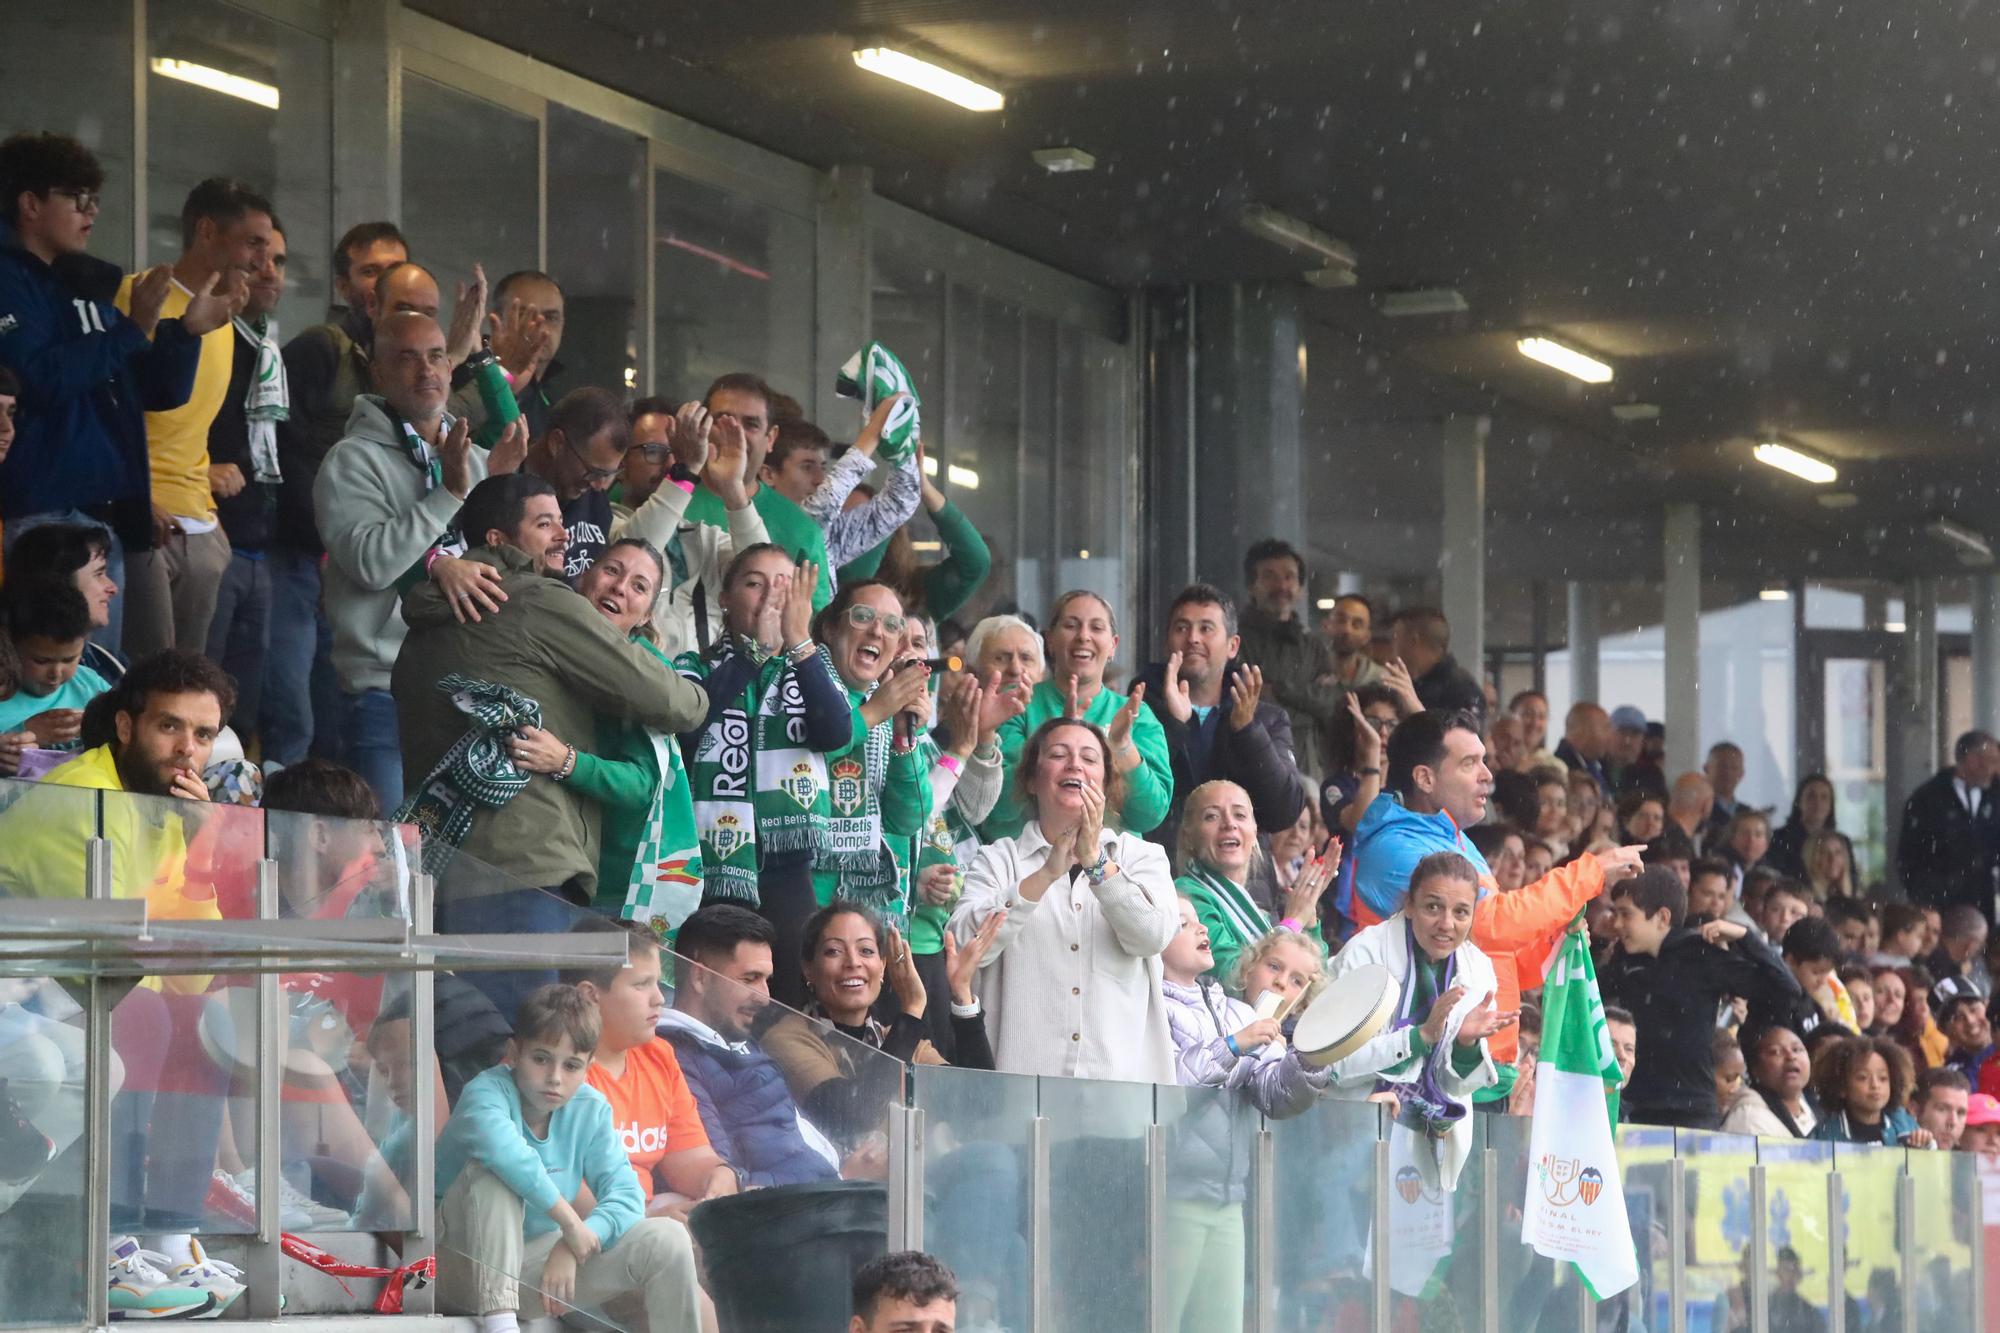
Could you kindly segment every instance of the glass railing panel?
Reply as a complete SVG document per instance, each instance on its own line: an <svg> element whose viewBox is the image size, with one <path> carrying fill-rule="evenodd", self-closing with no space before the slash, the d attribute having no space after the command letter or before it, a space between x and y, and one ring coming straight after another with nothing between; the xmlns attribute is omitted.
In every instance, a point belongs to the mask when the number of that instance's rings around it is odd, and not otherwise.
<svg viewBox="0 0 2000 1333"><path fill-rule="evenodd" d="M1274 1311L1277 1327L1292 1333L1331 1328L1372 1328L1374 1305L1369 1246L1375 1219L1376 1146L1380 1135L1380 1112L1375 1104L1328 1097L1299 1117L1265 1122L1273 1137L1275 1165L1272 1207L1276 1234Z"/></svg>
<svg viewBox="0 0 2000 1333"><path fill-rule="evenodd" d="M1261 1119L1246 1089L1162 1086L1156 1092L1156 1118L1164 1133L1164 1230L1157 1239L1164 1270L1161 1294L1165 1310L1158 1326L1171 1330L1211 1329L1233 1333L1250 1326L1254 1296L1246 1279L1257 1207L1255 1157Z"/></svg>
<svg viewBox="0 0 2000 1333"><path fill-rule="evenodd" d="M1032 1194L1032 1152L1038 1088L1034 1077L922 1065L911 1070L914 1105L924 1113L924 1247L952 1267L960 1283L959 1321L969 1327L1027 1328L1031 1293L1029 1212Z"/></svg>
<svg viewBox="0 0 2000 1333"><path fill-rule="evenodd" d="M1814 1328L1827 1326L1829 1308L1839 1289L1830 1265L1830 1227L1828 1177L1833 1161L1831 1143L1763 1138L1758 1141L1758 1163L1764 1169L1766 1238L1762 1261L1765 1265L1772 1328Z"/></svg>
<svg viewBox="0 0 2000 1333"><path fill-rule="evenodd" d="M1844 1278L1848 1328L1901 1330L1904 1305L1910 1294L1905 1291L1899 1240L1897 1192L1907 1154L1903 1148L1835 1142L1833 1167L1840 1173L1844 1202L1839 1223L1844 1227L1845 1271Z"/></svg>
<svg viewBox="0 0 2000 1333"><path fill-rule="evenodd" d="M1687 1328L1718 1333L1734 1328L1750 1329L1751 1288L1748 1280L1750 1265L1758 1260L1751 1251L1751 1171L1756 1162L1757 1140L1752 1136L1676 1130L1676 1150L1683 1163L1685 1214L1680 1223L1685 1228Z"/></svg>
<svg viewBox="0 0 2000 1333"><path fill-rule="evenodd" d="M1490 1127L1506 1117L1472 1113L1465 1118L1471 1130L1463 1166L1454 1185L1444 1175L1442 1146L1422 1131L1391 1120L1386 1129L1390 1194L1387 1201L1389 1274L1392 1320L1397 1325L1455 1327L1476 1324L1488 1295L1483 1287L1480 1242L1485 1189L1484 1156Z"/></svg>
<svg viewBox="0 0 2000 1333"><path fill-rule="evenodd" d="M282 1063L280 1109L281 1218L287 1230L403 1230L414 1226L414 1090L417 1082L413 976L344 970L282 973L279 978ZM275 891L274 915L308 934L333 922L377 922L388 928L408 925L411 909L414 830L384 822L332 819L291 812L267 811L266 845ZM231 987L231 995L248 994L248 987Z"/></svg>
<svg viewBox="0 0 2000 1333"><path fill-rule="evenodd" d="M1664 1127L1623 1125L1617 1130L1617 1151L1636 1254L1639 1277L1636 1287L1600 1306L1599 1327L1617 1327L1620 1314L1629 1315L1627 1325L1661 1329L1669 1328L1672 1296L1670 1240L1676 1220L1671 1210L1671 1185L1676 1131Z"/></svg>
<svg viewBox="0 0 2000 1333"><path fill-rule="evenodd" d="M1542 1177L1531 1151L1532 1120L1516 1116L1482 1116L1487 1143L1493 1148L1498 1189L1499 1232L1497 1236L1499 1290L1492 1295L1500 1310L1502 1328L1575 1328L1582 1307L1583 1293L1573 1266L1538 1254L1524 1239L1524 1205L1530 1190L1542 1188ZM1392 1198L1398 1198L1395 1162L1392 1158Z"/></svg>
<svg viewBox="0 0 2000 1333"><path fill-rule="evenodd" d="M1135 1333L1148 1325L1147 1144L1154 1108L1154 1085L1043 1076L1039 1082L1040 1115L1050 1122L1051 1219L1050 1226L1051 1289L1046 1300L1053 1328L1064 1333Z"/></svg>
<svg viewBox="0 0 2000 1333"><path fill-rule="evenodd" d="M1906 1153L1906 1166L1914 1192L1912 1226L1915 1257L1917 1322L1925 1330L1977 1327L1971 1266L1979 1259L1978 1195L1979 1183L1971 1155L1912 1149Z"/></svg>

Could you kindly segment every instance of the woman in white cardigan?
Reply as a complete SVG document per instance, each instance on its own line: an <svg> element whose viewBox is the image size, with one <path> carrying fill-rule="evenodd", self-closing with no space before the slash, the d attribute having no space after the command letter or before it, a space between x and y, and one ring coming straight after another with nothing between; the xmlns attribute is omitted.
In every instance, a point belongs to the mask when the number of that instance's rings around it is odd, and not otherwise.
<svg viewBox="0 0 2000 1333"><path fill-rule="evenodd" d="M1336 1096L1363 1100L1385 1086L1400 1098L1399 1126L1420 1120L1436 1153L1419 1155L1419 1169L1435 1166L1437 1182L1450 1189L1471 1147L1470 1096L1498 1079L1485 1038L1517 1020L1519 1013L1496 1008L1496 980L1490 960L1469 938L1478 886L1477 870L1456 852L1437 852L1423 858L1413 870L1404 908L1388 920L1358 932L1332 960L1335 979L1369 963L1386 967L1396 1001L1388 1028L1330 1067Z"/></svg>
<svg viewBox="0 0 2000 1333"><path fill-rule="evenodd" d="M984 846L973 864L949 927L963 948L991 913L1006 912L1005 922L981 963L978 985L1000 1071L1174 1084L1176 1074L1158 957L1180 928L1177 901L1168 861L1159 846L1104 826L1107 806L1115 809L1123 785L1107 762L1110 748L1104 732L1088 722L1056 718L1040 727L1025 746L1015 776L1032 817L1020 834Z"/></svg>

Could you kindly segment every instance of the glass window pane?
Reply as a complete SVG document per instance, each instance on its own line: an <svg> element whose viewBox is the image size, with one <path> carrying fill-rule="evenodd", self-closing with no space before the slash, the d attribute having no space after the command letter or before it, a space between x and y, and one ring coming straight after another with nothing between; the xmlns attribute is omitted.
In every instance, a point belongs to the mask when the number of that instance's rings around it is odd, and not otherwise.
<svg viewBox="0 0 2000 1333"><path fill-rule="evenodd" d="M1059 589L1087 588L1107 600L1128 637L1120 652L1128 678L1151 652L1150 646L1130 635L1125 519L1129 458L1125 404L1125 358L1120 347L1094 335L1066 327L1060 330L1056 388L1058 397L1056 510Z"/></svg>
<svg viewBox="0 0 2000 1333"><path fill-rule="evenodd" d="M516 270L539 268L538 193L540 128L534 119L408 72L403 79L404 102L402 156L403 231L412 238L413 256L437 277L447 320L455 286L470 279L474 262L481 263L492 282Z"/></svg>
<svg viewBox="0 0 2000 1333"><path fill-rule="evenodd" d="M1021 546L1016 563L1016 591L1021 604L1040 624L1065 586L1057 586L1059 527L1053 498L1058 447L1059 400L1053 389L1059 352L1056 321L1031 313L1027 316L1023 373L1023 382L1044 387L1023 397L1023 432L1026 442L1019 481L1024 503L1034 502L1033 520L1020 523Z"/></svg>
<svg viewBox="0 0 2000 1333"><path fill-rule="evenodd" d="M1375 1151L1380 1129L1377 1106L1329 1097L1301 1117L1267 1122L1277 1166L1272 1214L1276 1224L1277 1255L1275 1264L1277 1327L1289 1330L1373 1327L1373 1289L1368 1258L1375 1211Z"/></svg>
<svg viewBox="0 0 2000 1333"><path fill-rule="evenodd" d="M1909 1154L1899 1148L1836 1142L1834 1164L1841 1177L1844 1194L1841 1222L1845 1233L1847 1328L1902 1328L1902 1302L1911 1295L1903 1289L1897 1222L1897 1183ZM1940 1323L1929 1327L1954 1326Z"/></svg>
<svg viewBox="0 0 2000 1333"><path fill-rule="evenodd" d="M1825 1327L1834 1289L1829 1268L1829 1199L1827 1177L1832 1165L1831 1144L1760 1138L1758 1142L1759 1163L1766 1169L1766 1252L1762 1259L1770 1276L1770 1317L1773 1328Z"/></svg>
<svg viewBox="0 0 2000 1333"><path fill-rule="evenodd" d="M8 130L43 129L76 137L93 151L104 169L103 200L89 246L92 255L127 268L133 259L132 179L133 119L131 66L133 45L130 0L75 0L58 5L20 3L0 6L0 74L11 109Z"/></svg>
<svg viewBox="0 0 2000 1333"><path fill-rule="evenodd" d="M1057 1329L1099 1333L1136 1333L1147 1326L1147 1136L1153 1116L1153 1085L1057 1077L1040 1078L1040 1114L1050 1122L1051 1210L1051 1291L1048 1302Z"/></svg>
<svg viewBox="0 0 2000 1333"><path fill-rule="evenodd" d="M180 4L147 6L150 61L174 61L246 80L276 97L276 108L155 71L148 75L149 122L147 260L167 262L182 251L180 209L190 189L202 179L223 175L243 181L270 198L284 227L288 253L287 298L277 314L286 327L303 328L319 321L329 299L331 180L330 52L327 40L213 0L190 0Z"/></svg>
<svg viewBox="0 0 2000 1333"><path fill-rule="evenodd" d="M1751 1136L1676 1130L1677 1151L1684 1164L1687 1240L1686 1314L1689 1328L1748 1327L1749 1303L1746 1277L1751 1235L1750 1172L1756 1158L1757 1140Z"/></svg>
<svg viewBox="0 0 2000 1333"><path fill-rule="evenodd" d="M642 241L646 146L638 136L552 103L548 111L549 161L548 270L564 291L565 316L559 357L564 369L556 390L591 385L637 390L639 364L637 304L645 283Z"/></svg>
<svg viewBox="0 0 2000 1333"><path fill-rule="evenodd" d="M924 1246L954 1269L962 1290L990 1309L971 1309L962 1293L959 1316L962 1327L1026 1328L1030 1317L1028 1214L1031 1183L1030 1133L1037 1110L1035 1078L938 1066L914 1066L912 1072L915 1105L924 1111L926 1188Z"/></svg>
<svg viewBox="0 0 2000 1333"><path fill-rule="evenodd" d="M693 398L720 374L747 370L762 375L775 389L805 401L810 397L814 316L814 232L812 222L665 171L656 173L655 357L658 392L670 397Z"/></svg>
<svg viewBox="0 0 2000 1333"><path fill-rule="evenodd" d="M992 573L957 618L968 627L995 606L1014 602L1020 595L1016 578L1022 499L1019 470L1023 389L1023 319L1019 307L961 286L952 287L946 412L927 411L926 451L939 467L934 480L985 537L992 559ZM922 523L924 540L936 539Z"/></svg>

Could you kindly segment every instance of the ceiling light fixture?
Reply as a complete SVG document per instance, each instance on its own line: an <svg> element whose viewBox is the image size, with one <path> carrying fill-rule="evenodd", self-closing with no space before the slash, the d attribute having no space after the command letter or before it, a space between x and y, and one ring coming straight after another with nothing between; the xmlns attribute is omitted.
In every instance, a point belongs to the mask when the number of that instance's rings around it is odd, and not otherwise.
<svg viewBox="0 0 2000 1333"><path fill-rule="evenodd" d="M1763 588L1760 592L1760 600L1771 602L1786 601L1790 599L1790 590L1782 584L1773 584Z"/></svg>
<svg viewBox="0 0 2000 1333"><path fill-rule="evenodd" d="M1837 469L1827 460L1817 455L1778 441L1764 441L1753 446L1753 457L1758 461L1816 485L1829 484L1838 478Z"/></svg>
<svg viewBox="0 0 2000 1333"><path fill-rule="evenodd" d="M1298 253L1314 256L1326 261L1326 267L1351 271L1359 265L1356 253L1350 246L1306 222L1264 205L1254 204L1244 207L1238 223L1249 233ZM1335 285L1328 282L1315 285Z"/></svg>
<svg viewBox="0 0 2000 1333"><path fill-rule="evenodd" d="M1901 634L1906 632L1906 624L1901 621L1886 621L1882 627L1886 632L1894 634Z"/></svg>
<svg viewBox="0 0 2000 1333"><path fill-rule="evenodd" d="M1097 162L1093 154L1073 145L1063 145L1032 150L1031 159L1050 174L1064 174L1091 171Z"/></svg>
<svg viewBox="0 0 2000 1333"><path fill-rule="evenodd" d="M1464 296L1453 288L1429 288L1384 292L1377 299L1377 306L1383 316L1393 318L1419 317L1463 313L1470 309Z"/></svg>
<svg viewBox="0 0 2000 1333"><path fill-rule="evenodd" d="M934 455L924 454L921 465L923 474L930 477L938 476L939 464Z"/></svg>
<svg viewBox="0 0 2000 1333"><path fill-rule="evenodd" d="M280 107L280 91L276 86L187 61L172 58L156 57L149 62L152 72L168 78L187 83L253 103L274 110Z"/></svg>
<svg viewBox="0 0 2000 1333"><path fill-rule="evenodd" d="M1845 491L1820 494L1816 498L1818 504L1827 509L1838 510L1852 508L1859 504L1859 495Z"/></svg>
<svg viewBox="0 0 2000 1333"><path fill-rule="evenodd" d="M1337 604L1337 599L1329 597L1317 599L1316 604L1317 609L1322 610L1333 610Z"/></svg>
<svg viewBox="0 0 2000 1333"><path fill-rule="evenodd" d="M978 489L980 482L979 474L972 469L953 464L946 467L946 476L949 484L974 490Z"/></svg>
<svg viewBox="0 0 2000 1333"><path fill-rule="evenodd" d="M1613 380L1614 372L1610 365L1565 344L1544 336L1528 336L1517 340L1517 349L1525 356L1587 383L1605 383Z"/></svg>
<svg viewBox="0 0 2000 1333"><path fill-rule="evenodd" d="M1661 415L1661 408L1659 404L1647 402L1628 402L1614 405L1611 409L1612 414L1616 420L1626 423L1635 423L1655 420Z"/></svg>
<svg viewBox="0 0 2000 1333"><path fill-rule="evenodd" d="M1925 529L1929 535L1954 549L1962 563L1969 565L1984 565L1993 562L1993 552L1990 542L1981 534L1943 517L1932 519Z"/></svg>
<svg viewBox="0 0 2000 1333"><path fill-rule="evenodd" d="M991 112L1003 109L1006 100L1001 92L932 60L886 46L872 46L853 50L854 63L863 70L894 80L974 112Z"/></svg>

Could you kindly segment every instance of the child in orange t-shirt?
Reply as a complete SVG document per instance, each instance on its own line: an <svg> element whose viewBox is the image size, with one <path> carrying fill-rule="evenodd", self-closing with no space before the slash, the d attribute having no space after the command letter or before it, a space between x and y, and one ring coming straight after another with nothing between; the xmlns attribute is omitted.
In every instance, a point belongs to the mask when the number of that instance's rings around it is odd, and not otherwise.
<svg viewBox="0 0 2000 1333"><path fill-rule="evenodd" d="M712 1147L671 1045L655 1034L664 1007L659 946L650 933L628 930L628 966L566 977L598 1005L602 1034L586 1079L609 1102L616 1127L646 1199L648 1216L669 1215L683 1218L695 1202L737 1192L738 1178Z"/></svg>

